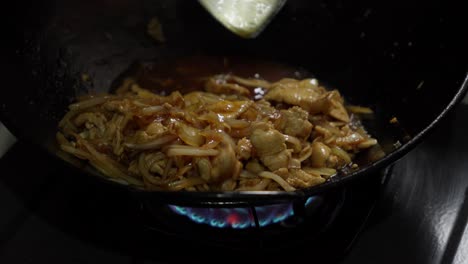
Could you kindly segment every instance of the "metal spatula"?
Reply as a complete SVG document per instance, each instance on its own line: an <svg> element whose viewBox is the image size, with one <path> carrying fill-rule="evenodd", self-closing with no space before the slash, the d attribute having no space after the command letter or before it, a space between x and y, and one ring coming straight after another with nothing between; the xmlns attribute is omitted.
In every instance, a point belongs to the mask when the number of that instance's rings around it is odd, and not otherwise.
<svg viewBox="0 0 468 264"><path fill-rule="evenodd" d="M199 0L199 1L211 15L232 32L244 38L254 38L260 34L261 32L281 9L287 0Z"/></svg>

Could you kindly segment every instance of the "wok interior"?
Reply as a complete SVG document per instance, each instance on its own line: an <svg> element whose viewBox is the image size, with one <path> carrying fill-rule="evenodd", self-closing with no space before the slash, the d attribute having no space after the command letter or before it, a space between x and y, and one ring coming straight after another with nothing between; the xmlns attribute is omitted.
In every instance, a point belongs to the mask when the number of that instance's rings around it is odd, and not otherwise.
<svg viewBox="0 0 468 264"><path fill-rule="evenodd" d="M454 9L447 8L441 3L419 5L422 1L401 4L397 1L387 4L362 1L358 4L339 1L289 1L269 27L255 40L240 39L223 28L201 8L196 1L156 1L106 0L86 1L58 1L22 2L8 16L13 27L12 42L15 51L11 59L10 88L2 98L3 114L13 131L52 151L56 151L55 134L58 121L65 112L67 106L76 96L89 92L109 92L115 79L128 69L131 64L140 61L170 61L176 58L197 55L224 56L239 56L283 63L305 69L322 81L339 90L350 103L372 107L375 111L375 117L364 121L364 125L379 142L387 154L396 150L395 142L403 144L418 134L438 116L458 91L465 75L463 43L456 34L450 34L458 26ZM146 26L151 17L157 17L161 22L167 41L160 44L146 35ZM388 122L393 117L397 117L401 125L395 126ZM82 81L82 73L90 76L91 81Z"/></svg>

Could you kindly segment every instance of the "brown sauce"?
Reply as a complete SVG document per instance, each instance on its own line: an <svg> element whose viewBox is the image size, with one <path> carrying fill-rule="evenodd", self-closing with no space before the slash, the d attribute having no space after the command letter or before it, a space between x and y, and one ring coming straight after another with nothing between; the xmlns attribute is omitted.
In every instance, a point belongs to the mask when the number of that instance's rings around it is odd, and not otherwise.
<svg viewBox="0 0 468 264"><path fill-rule="evenodd" d="M133 77L140 86L151 91L162 94L168 94L173 91L179 91L183 93L200 90L203 90L204 79L217 74L231 74L247 78L252 78L275 82L283 78L293 78L297 79L312 78L312 74L303 69L276 62L238 57L221 57L199 56L194 56L168 61L163 61L143 62L137 64L122 77ZM262 91L251 88L251 94L254 96Z"/></svg>

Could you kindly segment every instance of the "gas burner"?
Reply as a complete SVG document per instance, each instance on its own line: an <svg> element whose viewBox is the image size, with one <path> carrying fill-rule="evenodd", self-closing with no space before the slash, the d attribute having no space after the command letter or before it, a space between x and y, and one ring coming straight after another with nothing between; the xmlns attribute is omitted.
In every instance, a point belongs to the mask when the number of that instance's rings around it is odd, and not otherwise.
<svg viewBox="0 0 468 264"><path fill-rule="evenodd" d="M201 208L185 207L174 205L169 205L169 208L174 212L180 215L188 217L191 220L196 223L208 225L215 228L223 228L244 229L256 227L257 222L259 227L265 227L269 225L280 224L284 224L287 219L294 216L293 203L285 203L283 204L278 204L243 208ZM314 202L319 203L321 200L314 196L308 198L305 203L305 208L310 208ZM256 220L255 216L257 216L257 221Z"/></svg>
<svg viewBox="0 0 468 264"><path fill-rule="evenodd" d="M286 203L262 206L250 206L233 208L213 207L209 208L203 207L199 208L149 203L143 204L141 212L146 225L152 230L180 239L197 240L203 240L208 243L214 243L221 247L236 248L240 249L259 246L267 248L285 244L277 242L287 240L292 244L297 239L299 243L305 239L300 234L309 233L311 238L326 230L334 221L343 204L346 194L346 189L326 197L320 196L314 196L304 201L298 201L294 203Z"/></svg>
<svg viewBox="0 0 468 264"><path fill-rule="evenodd" d="M323 249L324 244L331 243L326 247L347 249L363 226L386 179L391 174L391 170L387 169L360 181L357 181L321 195L312 196L306 199L292 202L261 206L255 206L247 204L239 207L227 207L223 204L217 205L211 205L202 204L198 207L190 207L173 204L169 205L152 200L142 202L140 212L142 221L146 227L162 236L178 241L185 240L221 249L230 249L249 250L253 248L269 250L284 248L296 247L305 244L319 246Z"/></svg>

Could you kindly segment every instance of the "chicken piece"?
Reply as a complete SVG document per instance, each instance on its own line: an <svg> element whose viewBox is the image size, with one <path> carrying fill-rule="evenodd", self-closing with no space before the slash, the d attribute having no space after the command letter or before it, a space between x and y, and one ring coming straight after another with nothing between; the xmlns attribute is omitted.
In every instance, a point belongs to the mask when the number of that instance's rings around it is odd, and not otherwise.
<svg viewBox="0 0 468 264"><path fill-rule="evenodd" d="M164 125L159 122L153 122L147 126L146 130L145 130L148 135L153 136L161 136L165 134L168 130Z"/></svg>
<svg viewBox="0 0 468 264"><path fill-rule="evenodd" d="M261 165L257 159L252 159L254 160L251 160L246 164L245 169L250 172L257 173L261 173L259 172L265 171L265 168L262 164Z"/></svg>
<svg viewBox="0 0 468 264"><path fill-rule="evenodd" d="M312 124L308 120L309 114L305 111L299 107L295 106L287 110L281 110L281 116L276 122L276 126L279 130L285 134L303 139L307 139L311 132L312 128Z"/></svg>
<svg viewBox="0 0 468 264"><path fill-rule="evenodd" d="M340 130L342 135L334 140L334 145L338 146L347 151L359 151L359 149L369 148L377 144L377 140L370 137L370 136L363 128L359 122L358 124L353 116L352 119L353 119L349 125L344 125Z"/></svg>
<svg viewBox="0 0 468 264"><path fill-rule="evenodd" d="M233 81L244 86L249 87L256 88L258 87L267 88L267 89L271 87L271 83L265 80L253 78L248 79L233 75L228 75L228 79Z"/></svg>
<svg viewBox="0 0 468 264"><path fill-rule="evenodd" d="M324 113L329 115L338 120L345 122L349 122L350 118L348 113L343 104L344 100L336 89L335 91L328 92L325 98L325 105L326 111L325 109Z"/></svg>
<svg viewBox="0 0 468 264"><path fill-rule="evenodd" d="M325 179L319 176L307 173L304 171L300 169L290 169L289 172L289 177L285 180L292 186L298 188L305 188L314 186L322 183L325 182Z"/></svg>
<svg viewBox="0 0 468 264"><path fill-rule="evenodd" d="M221 185L221 190L224 191L234 191L234 189L235 189L237 185L237 181L236 181L232 179L228 179L224 181Z"/></svg>
<svg viewBox="0 0 468 264"><path fill-rule="evenodd" d="M257 101L254 107L255 107L259 114L258 115L257 119L259 120L266 117L274 120L278 119L280 117L280 113L276 108L272 106L270 102L267 101L262 99L262 100Z"/></svg>
<svg viewBox="0 0 468 264"><path fill-rule="evenodd" d="M247 160L250 159L252 152L252 148L253 148L252 144L249 139L245 138L243 138L239 140L236 147L236 151L239 159Z"/></svg>
<svg viewBox="0 0 468 264"><path fill-rule="evenodd" d="M253 103L252 101L232 101L224 100L213 104L207 105L206 109L212 111L216 113L224 119L229 118L236 118L247 110Z"/></svg>
<svg viewBox="0 0 468 264"><path fill-rule="evenodd" d="M191 92L184 95L184 100L186 104L186 106L196 105L197 107L201 107L205 105L208 105L216 103L223 100L219 95L215 95L215 94L197 91L193 92Z"/></svg>
<svg viewBox="0 0 468 264"><path fill-rule="evenodd" d="M97 127L102 133L105 129L105 124L107 121L106 117L103 114L99 113L94 113L86 112L77 116L74 120L74 124L79 127L84 125L89 129L92 127Z"/></svg>
<svg viewBox="0 0 468 264"><path fill-rule="evenodd" d="M149 170L149 172L154 173L160 176L164 175L164 170L168 161L164 153L160 152L156 152L154 153L150 153L145 155L145 160Z"/></svg>
<svg viewBox="0 0 468 264"><path fill-rule="evenodd" d="M309 79L307 79L300 81L293 79L285 78L273 84L271 89L269 89L267 93L264 97L265 100L286 103L299 106L308 111L313 107L313 103L319 99L326 91L324 88L318 86Z"/></svg>
<svg viewBox="0 0 468 264"><path fill-rule="evenodd" d="M262 99L257 101L248 108L245 112L238 116L242 119L250 121L258 121L275 120L279 118L280 117L280 113L278 110L271 106L270 102L266 101Z"/></svg>
<svg viewBox="0 0 468 264"><path fill-rule="evenodd" d="M272 128L259 127L253 131L250 138L251 142L255 149L257 155L265 166L269 168L272 171L276 170L283 167L288 167L289 162L291 158L291 152L287 150L285 142L284 135Z"/></svg>
<svg viewBox="0 0 468 264"><path fill-rule="evenodd" d="M195 163L198 170L199 176L205 180L208 181L210 180L211 176L212 167L210 162L208 158L206 158L202 157L195 160Z"/></svg>
<svg viewBox="0 0 468 264"><path fill-rule="evenodd" d="M176 92L172 92L169 96L166 97L167 101L164 103L168 103L173 106L176 107L182 108L185 107L185 103L184 98L180 92L178 91L174 91Z"/></svg>
<svg viewBox="0 0 468 264"><path fill-rule="evenodd" d="M289 172L288 168L281 168L275 171L273 172L278 175L284 179L287 179L289 176L290 175Z"/></svg>
<svg viewBox="0 0 468 264"><path fill-rule="evenodd" d="M246 88L238 84L232 83L228 83L229 76L225 75L216 75L216 76L209 78L205 84L205 91L217 94L233 94L250 95L250 91Z"/></svg>
<svg viewBox="0 0 468 264"><path fill-rule="evenodd" d="M343 100L338 91L326 91L324 88L317 85L309 79L307 79L300 81L292 79L283 79L273 85L264 98L269 101L274 101L280 103L287 103L287 104L299 106L311 114L323 113L327 114L340 121L349 122L349 116L343 105Z"/></svg>
<svg viewBox="0 0 468 264"><path fill-rule="evenodd" d="M264 165L268 167L272 171L279 168L283 167L287 167L289 166L289 162L291 158L291 151L285 149L285 150L277 154L263 156L261 159Z"/></svg>
<svg viewBox="0 0 468 264"><path fill-rule="evenodd" d="M159 122L151 122L144 131L138 130L135 134L129 141L134 143L137 144L146 143L155 140L160 137L165 135L169 133L169 129Z"/></svg>
<svg viewBox="0 0 468 264"><path fill-rule="evenodd" d="M242 169L242 164L237 158L234 149L236 146L234 141L226 134L222 132L218 132L217 135L221 141L217 146L216 149L219 153L211 160L211 164L208 158L205 159L201 158L195 162L197 166L200 176L208 182L222 182L230 178L237 179Z"/></svg>
<svg viewBox="0 0 468 264"><path fill-rule="evenodd" d="M139 85L135 83L130 86L130 90L127 96L135 96L141 103L148 104L153 106L162 105L166 102L172 106L181 108L185 106L184 98L179 91L175 91L170 94L166 96L159 95L152 92L139 86Z"/></svg>
<svg viewBox="0 0 468 264"><path fill-rule="evenodd" d="M362 142L366 141L366 140L363 136L358 133L352 132L353 133L348 133L346 136L340 137L337 138L334 143L345 150L349 150L356 149L358 145Z"/></svg>
<svg viewBox="0 0 468 264"><path fill-rule="evenodd" d="M320 168L327 167L327 162L331 154L331 150L328 146L321 142L313 142L311 145L312 152L311 155L311 165L316 168Z"/></svg>
<svg viewBox="0 0 468 264"><path fill-rule="evenodd" d="M217 156L212 159L212 165L210 181L214 182L218 182L223 181L230 178L237 179L241 171L242 167L242 163L237 160L235 152L231 145L223 142L220 148L218 148L219 152Z"/></svg>

